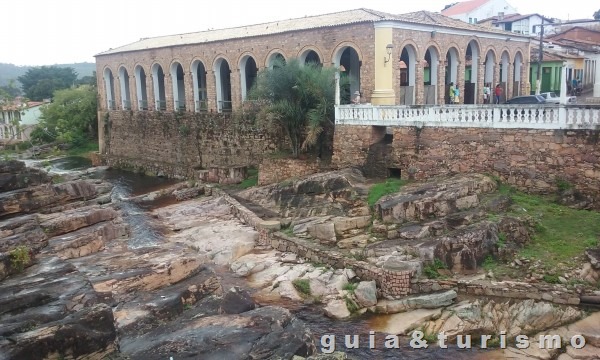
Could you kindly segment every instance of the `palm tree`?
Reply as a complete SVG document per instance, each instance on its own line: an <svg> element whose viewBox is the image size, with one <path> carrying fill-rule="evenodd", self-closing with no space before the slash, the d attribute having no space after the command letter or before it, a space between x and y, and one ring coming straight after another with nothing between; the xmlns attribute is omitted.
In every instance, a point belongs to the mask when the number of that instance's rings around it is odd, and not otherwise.
<svg viewBox="0 0 600 360"><path fill-rule="evenodd" d="M272 129L277 128L283 129L290 142L291 151L294 157L298 157L300 151L306 151L317 146L321 147L324 141L323 134L332 132L325 131L334 127L335 68L323 68L318 64L303 64L299 59L292 59L285 63L281 62L275 64L271 69L267 69L260 72L254 87L249 97L262 102L266 105L263 109L261 119L267 122L267 126Z"/></svg>

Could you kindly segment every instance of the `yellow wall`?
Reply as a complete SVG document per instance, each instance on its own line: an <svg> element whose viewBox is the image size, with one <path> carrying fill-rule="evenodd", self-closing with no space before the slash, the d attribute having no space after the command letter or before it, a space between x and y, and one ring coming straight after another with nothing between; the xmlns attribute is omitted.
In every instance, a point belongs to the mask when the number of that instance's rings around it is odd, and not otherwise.
<svg viewBox="0 0 600 360"><path fill-rule="evenodd" d="M395 101L395 93L393 89L393 73L394 55L398 50L394 49L390 58L390 61L386 63L384 60L388 57L386 50L386 46L389 44L393 44L393 29L391 28L375 28L375 79L374 90L372 94L371 100L374 105L394 105Z"/></svg>

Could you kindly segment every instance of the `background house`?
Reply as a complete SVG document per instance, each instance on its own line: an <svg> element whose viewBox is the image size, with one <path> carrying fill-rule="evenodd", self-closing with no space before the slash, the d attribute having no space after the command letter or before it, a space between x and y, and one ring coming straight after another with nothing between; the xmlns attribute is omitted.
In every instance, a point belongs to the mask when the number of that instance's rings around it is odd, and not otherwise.
<svg viewBox="0 0 600 360"><path fill-rule="evenodd" d="M471 0L452 4L441 11L442 15L461 20L465 22L477 24L480 19L487 19L496 16L504 16L507 14L515 14L517 13L516 9L504 0Z"/></svg>
<svg viewBox="0 0 600 360"><path fill-rule="evenodd" d="M540 31L540 27L538 25L543 24L554 23L554 20L536 13L526 15L516 14L500 15L496 15L489 18L478 21L478 24L516 33L526 35L538 35Z"/></svg>
<svg viewBox="0 0 600 360"><path fill-rule="evenodd" d="M29 140L31 132L39 122L41 115L41 109L45 102L28 102L20 103L18 100L10 105L1 106L0 111L0 145L4 145L13 144Z"/></svg>

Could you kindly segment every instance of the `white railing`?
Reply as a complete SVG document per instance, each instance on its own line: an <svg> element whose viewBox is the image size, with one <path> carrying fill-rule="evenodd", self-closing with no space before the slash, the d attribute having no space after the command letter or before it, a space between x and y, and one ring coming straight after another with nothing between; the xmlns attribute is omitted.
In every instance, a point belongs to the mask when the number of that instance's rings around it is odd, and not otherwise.
<svg viewBox="0 0 600 360"><path fill-rule="evenodd" d="M522 128L541 129L589 129L600 128L600 107L593 108L587 107L548 105L458 105L428 106L382 106L360 105L343 105L335 107L335 124L346 125L403 126L458 127Z"/></svg>

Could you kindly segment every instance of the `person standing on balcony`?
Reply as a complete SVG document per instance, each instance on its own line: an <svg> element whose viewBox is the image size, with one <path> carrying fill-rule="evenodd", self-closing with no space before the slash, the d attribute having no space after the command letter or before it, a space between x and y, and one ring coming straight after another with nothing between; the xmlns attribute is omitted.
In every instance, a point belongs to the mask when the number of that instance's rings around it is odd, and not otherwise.
<svg viewBox="0 0 600 360"><path fill-rule="evenodd" d="M495 104L500 104L500 99L502 95L502 88L500 84L497 84L496 88L495 89Z"/></svg>
<svg viewBox="0 0 600 360"><path fill-rule="evenodd" d="M489 83L487 85L486 83L483 89L483 103L485 104L489 104L490 102L490 93L491 91Z"/></svg>
<svg viewBox="0 0 600 360"><path fill-rule="evenodd" d="M455 104L459 104L460 102L460 91L459 86L456 86L454 90L454 102Z"/></svg>
<svg viewBox="0 0 600 360"><path fill-rule="evenodd" d="M361 100L360 92L359 91L355 91L354 94L354 98L353 96L352 102L353 104L358 105L360 104Z"/></svg>
<svg viewBox="0 0 600 360"><path fill-rule="evenodd" d="M455 88L453 82L451 82L448 94L449 98L449 104L454 104L455 94Z"/></svg>

